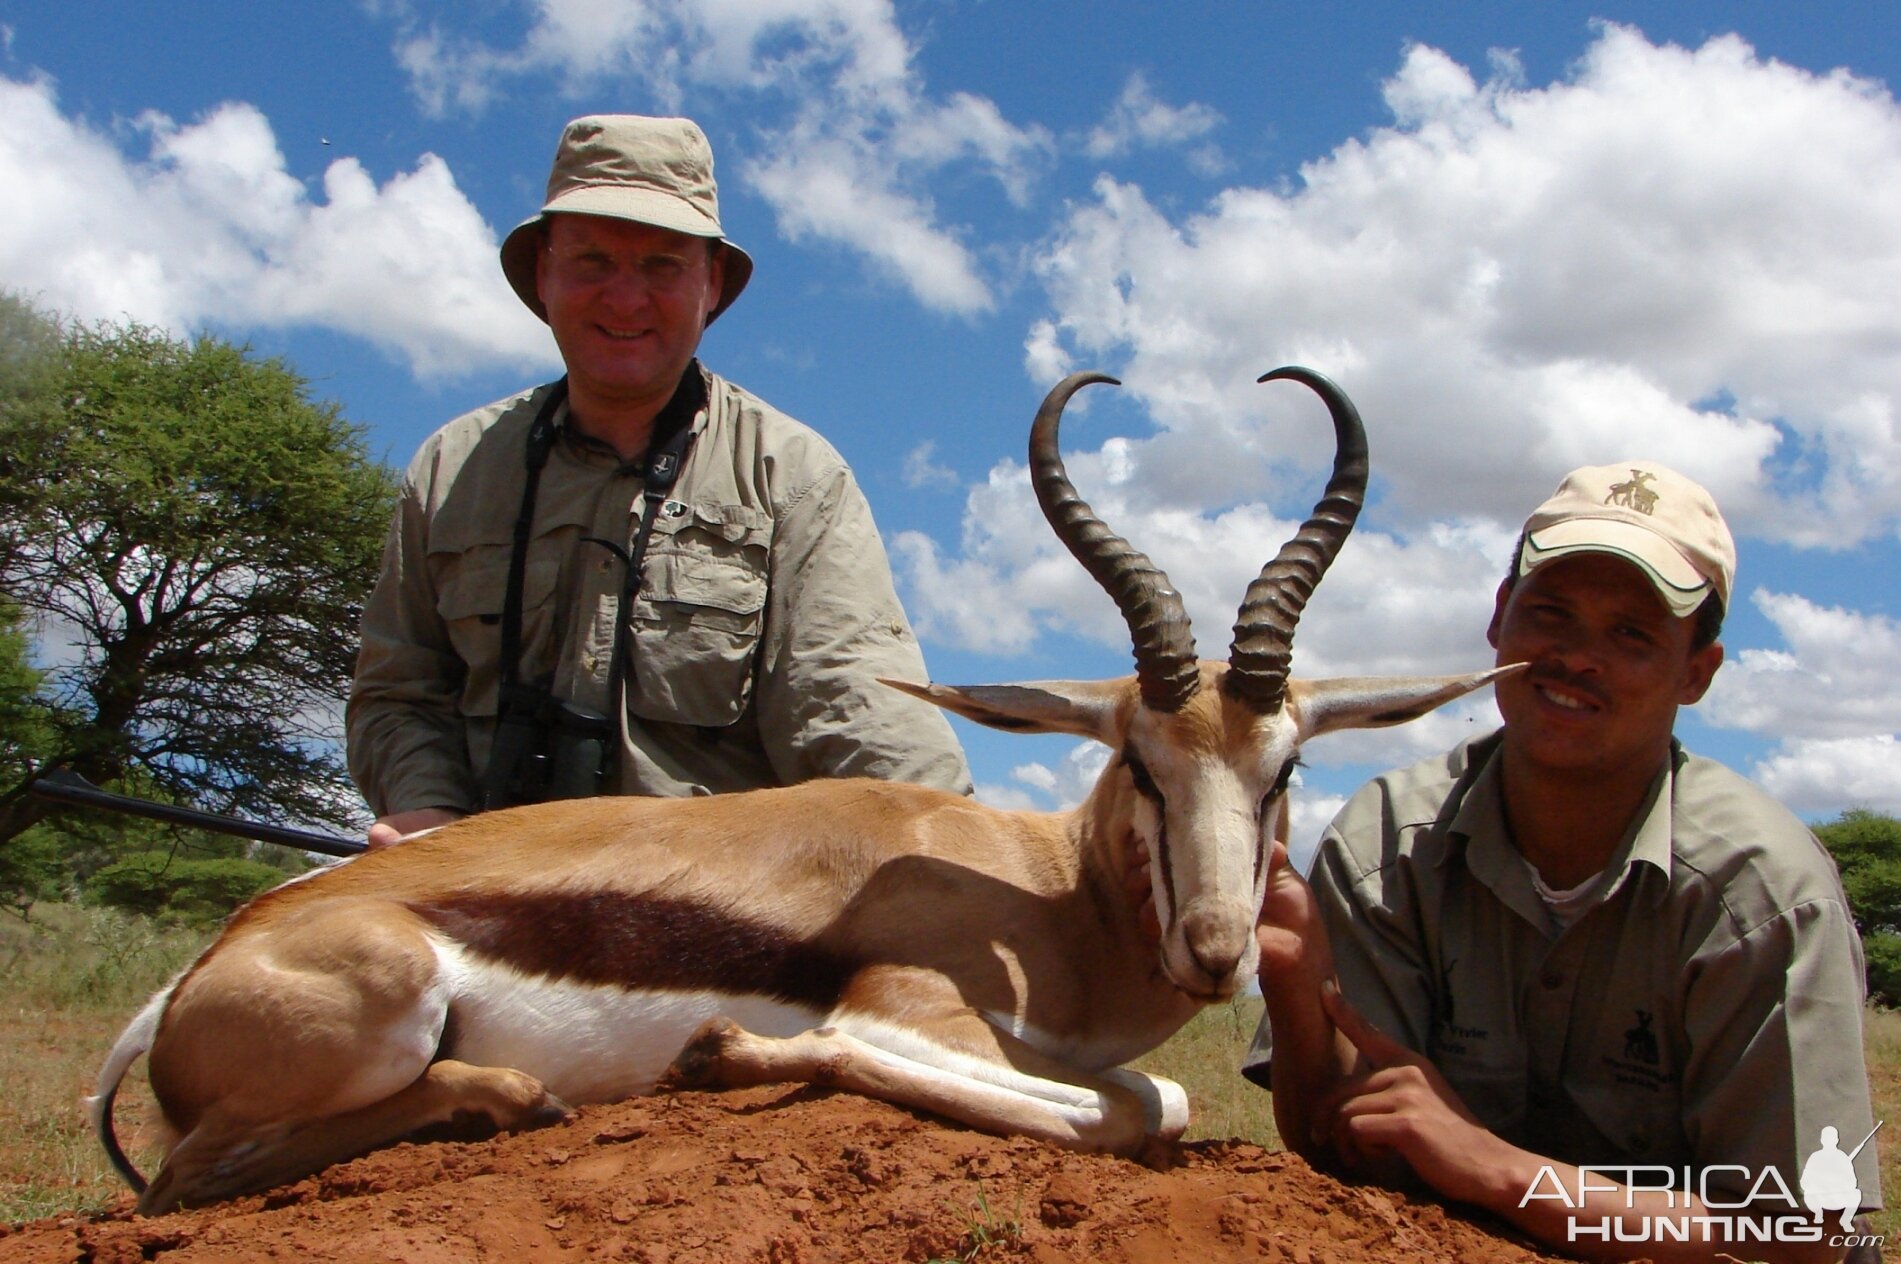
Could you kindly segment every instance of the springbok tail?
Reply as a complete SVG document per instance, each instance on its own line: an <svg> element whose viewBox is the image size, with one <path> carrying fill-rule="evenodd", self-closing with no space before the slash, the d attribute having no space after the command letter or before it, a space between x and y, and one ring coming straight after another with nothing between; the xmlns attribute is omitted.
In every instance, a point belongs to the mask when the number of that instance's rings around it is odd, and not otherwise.
<svg viewBox="0 0 1901 1264"><path fill-rule="evenodd" d="M136 1194L144 1194L148 1183L124 1153L114 1131L112 1107L120 1083L133 1062L151 1048L161 1016L175 984L160 991L130 1023L110 1051L96 1081L95 1094L84 1099L98 1138L114 1168Z"/></svg>

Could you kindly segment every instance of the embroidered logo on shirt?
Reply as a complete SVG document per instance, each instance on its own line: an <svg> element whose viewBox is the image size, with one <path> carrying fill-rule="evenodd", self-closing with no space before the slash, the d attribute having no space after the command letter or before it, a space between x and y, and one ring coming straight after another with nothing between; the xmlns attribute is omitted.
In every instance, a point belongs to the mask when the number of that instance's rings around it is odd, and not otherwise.
<svg viewBox="0 0 1901 1264"><path fill-rule="evenodd" d="M1621 1058L1606 1051L1601 1057L1615 1083L1657 1094L1678 1079L1675 1069L1664 1066L1663 1050L1653 1027L1655 1013L1640 1008L1634 1010L1635 1024L1624 1031Z"/></svg>
<svg viewBox="0 0 1901 1264"><path fill-rule="evenodd" d="M1660 1062L1660 1054L1658 1044L1652 1028L1654 1013L1638 1009L1636 1013L1637 1024L1624 1032L1624 1057L1628 1060L1641 1062L1653 1067Z"/></svg>
<svg viewBox="0 0 1901 1264"><path fill-rule="evenodd" d="M1445 962L1439 973L1439 992L1434 998L1436 1009L1436 1051L1447 1054L1464 1055L1470 1052L1469 1042L1483 1042L1489 1040L1489 1029L1459 1025L1455 1020L1455 1000L1451 977L1456 958Z"/></svg>

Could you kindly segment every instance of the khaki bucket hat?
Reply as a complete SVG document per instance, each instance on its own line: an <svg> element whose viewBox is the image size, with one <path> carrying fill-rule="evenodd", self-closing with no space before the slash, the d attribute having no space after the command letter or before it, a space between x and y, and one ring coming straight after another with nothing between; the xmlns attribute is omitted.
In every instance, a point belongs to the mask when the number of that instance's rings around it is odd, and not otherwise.
<svg viewBox="0 0 1901 1264"><path fill-rule="evenodd" d="M1579 469L1568 474L1553 495L1525 523L1525 543L1517 566L1520 576L1553 559L1580 552L1603 552L1622 557L1641 568L1674 614L1681 618L1694 612L1712 591L1727 610L1737 561L1733 538L1712 497L1701 485L1655 462L1636 460Z"/></svg>
<svg viewBox="0 0 1901 1264"><path fill-rule="evenodd" d="M597 114L576 119L567 124L558 145L541 211L509 232L500 249L502 269L518 296L543 321L548 317L536 291L536 255L541 239L539 227L551 213L598 215L641 223L724 242L722 293L708 317L709 324L733 302L749 281L754 265L748 254L726 238L720 224L711 148L702 130L691 119Z"/></svg>

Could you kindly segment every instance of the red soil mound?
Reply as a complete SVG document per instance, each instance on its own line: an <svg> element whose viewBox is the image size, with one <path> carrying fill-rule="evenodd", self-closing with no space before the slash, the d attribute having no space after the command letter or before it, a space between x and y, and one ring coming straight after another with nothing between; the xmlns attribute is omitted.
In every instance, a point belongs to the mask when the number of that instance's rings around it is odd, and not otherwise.
<svg viewBox="0 0 1901 1264"><path fill-rule="evenodd" d="M414 1264L532 1261L750 1262L796 1264L947 1260L1099 1261L1103 1264L1246 1261L1518 1264L1553 1259L1437 1204L1340 1184L1290 1156L1240 1142L1204 1142L1168 1148L1146 1164L977 1134L860 1097L806 1088L773 1087L713 1094L686 1093L585 1109L560 1127L481 1142L400 1145L263 1196L148 1220L121 1209L99 1217L61 1217L0 1230L0 1261L184 1264L188 1261L404 1261Z"/></svg>

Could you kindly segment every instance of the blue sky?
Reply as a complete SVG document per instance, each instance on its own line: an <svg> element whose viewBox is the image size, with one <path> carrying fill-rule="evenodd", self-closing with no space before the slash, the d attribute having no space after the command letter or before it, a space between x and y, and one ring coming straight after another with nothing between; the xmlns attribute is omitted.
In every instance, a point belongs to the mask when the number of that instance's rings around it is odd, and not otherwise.
<svg viewBox="0 0 1901 1264"><path fill-rule="evenodd" d="M288 359L396 464L449 416L559 372L546 331L513 299L494 260L500 236L534 210L562 122L598 111L692 114L714 139L727 229L759 262L753 285L702 345L708 364L823 431L852 461L872 501L935 677L958 682L1118 675L1130 661L1113 609L1051 540L1029 498L1021 451L1037 400L1067 370L1101 368L1128 385L1094 389L1066 425L1072 471L1086 496L1185 591L1204 655L1221 656L1242 588L1312 504L1329 455L1325 415L1296 387L1252 384L1269 367L1304 362L1345 385L1367 417L1376 482L1362 524L1310 608L1296 644L1297 674L1455 672L1489 663L1482 628L1518 522L1570 466L1650 456L1710 485L1741 540L1725 671L1680 729L1690 745L1751 774L1811 820L1857 805L1901 812L1901 609L1897 609L1901 472L1901 21L1893 6L1724 3L1305 4L810 0L516 0L0 4L0 282L62 312L219 333ZM1299 828L1310 832L1371 771L1442 747L1496 718L1488 698L1395 732L1322 738L1305 753ZM986 799L1034 807L1072 800L1101 756L1067 739L992 735L959 723Z"/></svg>

